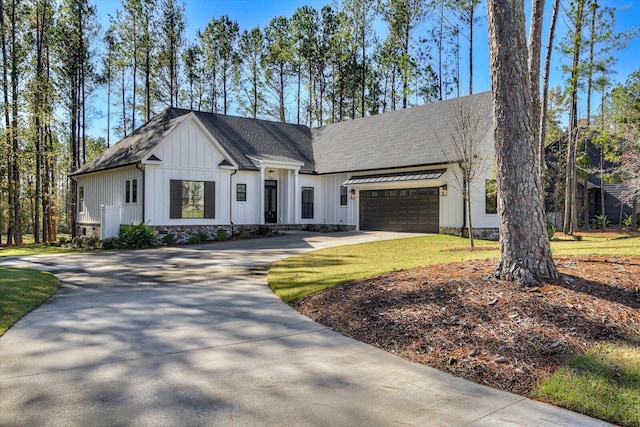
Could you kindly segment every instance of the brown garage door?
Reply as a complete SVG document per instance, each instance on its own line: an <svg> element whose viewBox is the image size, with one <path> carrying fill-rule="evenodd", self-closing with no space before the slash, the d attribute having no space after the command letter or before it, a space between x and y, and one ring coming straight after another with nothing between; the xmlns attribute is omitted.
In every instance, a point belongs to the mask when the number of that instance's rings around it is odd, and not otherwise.
<svg viewBox="0 0 640 427"><path fill-rule="evenodd" d="M360 191L360 230L375 230L409 232L439 233L439 194L437 186L429 188L421 188Z"/></svg>

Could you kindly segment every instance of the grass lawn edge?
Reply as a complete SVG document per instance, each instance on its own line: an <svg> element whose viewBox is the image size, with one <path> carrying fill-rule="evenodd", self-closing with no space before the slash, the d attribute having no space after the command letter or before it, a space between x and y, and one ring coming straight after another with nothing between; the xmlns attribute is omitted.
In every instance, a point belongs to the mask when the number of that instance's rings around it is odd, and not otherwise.
<svg viewBox="0 0 640 427"><path fill-rule="evenodd" d="M58 278L51 273L33 269L4 267L0 267L0 337L21 319L29 313L40 306L51 298L59 288L60 282Z"/></svg>

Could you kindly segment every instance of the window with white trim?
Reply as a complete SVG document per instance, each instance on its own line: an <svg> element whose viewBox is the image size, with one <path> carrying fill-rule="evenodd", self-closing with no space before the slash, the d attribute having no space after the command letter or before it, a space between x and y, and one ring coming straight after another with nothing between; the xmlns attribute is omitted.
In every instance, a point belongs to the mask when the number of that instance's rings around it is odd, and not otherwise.
<svg viewBox="0 0 640 427"><path fill-rule="evenodd" d="M237 183L236 186L236 201L246 202L247 198L247 191L246 184L242 183Z"/></svg>
<svg viewBox="0 0 640 427"><path fill-rule="evenodd" d="M302 202L301 219L314 219L314 187L302 187Z"/></svg>
<svg viewBox="0 0 640 427"><path fill-rule="evenodd" d="M341 206L345 206L347 205L348 195L348 190L346 186L340 186L340 204Z"/></svg>

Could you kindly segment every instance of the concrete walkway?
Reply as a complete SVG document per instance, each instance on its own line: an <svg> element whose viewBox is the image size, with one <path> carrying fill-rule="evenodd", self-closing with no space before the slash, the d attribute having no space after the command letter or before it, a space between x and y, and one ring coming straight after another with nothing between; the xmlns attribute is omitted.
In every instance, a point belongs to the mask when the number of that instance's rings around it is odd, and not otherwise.
<svg viewBox="0 0 640 427"><path fill-rule="evenodd" d="M205 425L332 426L451 426L542 425L593 426L606 424L562 409L462 380L422 365L410 363L376 348L342 336L298 314L272 294L266 285L265 273L272 262L292 254L316 248L406 236L389 233L340 233L325 235L299 234L277 238L151 250L0 259L0 265L29 266L54 272L63 283L53 298L23 319L0 338L0 426L90 426L97 425L178 426Z"/></svg>

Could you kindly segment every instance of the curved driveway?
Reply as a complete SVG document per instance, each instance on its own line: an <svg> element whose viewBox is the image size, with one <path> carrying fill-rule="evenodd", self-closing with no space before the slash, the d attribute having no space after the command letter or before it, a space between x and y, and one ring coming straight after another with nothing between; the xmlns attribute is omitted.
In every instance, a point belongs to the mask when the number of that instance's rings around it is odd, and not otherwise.
<svg viewBox="0 0 640 427"><path fill-rule="evenodd" d="M264 274L271 263L286 256L315 248L405 236L388 233L338 233L326 235L296 234L285 237L143 251L110 252L4 259L0 265L29 266L54 272L63 281L60 289L49 301L25 317L0 338L0 425L23 426L163 425L172 426L201 425L347 426L432 425L460 426L531 425L604 425L596 420L456 378L425 366L410 363L383 351L335 333L295 312L269 291Z"/></svg>

